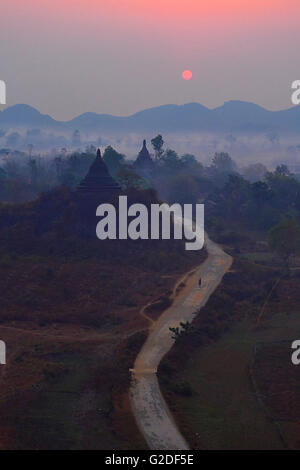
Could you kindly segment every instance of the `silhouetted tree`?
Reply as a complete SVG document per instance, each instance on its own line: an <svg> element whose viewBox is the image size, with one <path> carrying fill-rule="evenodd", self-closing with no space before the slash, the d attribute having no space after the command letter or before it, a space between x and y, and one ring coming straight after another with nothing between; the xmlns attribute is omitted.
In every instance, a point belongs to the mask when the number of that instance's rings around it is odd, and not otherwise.
<svg viewBox="0 0 300 470"><path fill-rule="evenodd" d="M283 219L279 224L272 228L269 232L269 243L270 249L278 254L283 260L287 268L289 269L290 256L300 254L300 227L294 219Z"/></svg>
<svg viewBox="0 0 300 470"><path fill-rule="evenodd" d="M116 151L113 147L109 146L105 149L103 156L103 159L110 172L112 176L116 175L119 171L121 167L121 166L124 162L124 155L121 154Z"/></svg>
<svg viewBox="0 0 300 470"><path fill-rule="evenodd" d="M132 188L139 189L143 189L150 186L149 185L140 175L139 175L128 166L127 165L123 165L120 169L116 175L116 178L119 183L124 190L126 190Z"/></svg>
<svg viewBox="0 0 300 470"><path fill-rule="evenodd" d="M151 142L152 146L155 152L155 160L158 161L162 158L163 152L163 148L164 142L162 137L160 134L151 140Z"/></svg>
<svg viewBox="0 0 300 470"><path fill-rule="evenodd" d="M228 174L235 171L236 169L236 165L235 163L229 155L228 153L222 152L218 153L216 152L212 160L212 167L216 170L222 173L228 173Z"/></svg>

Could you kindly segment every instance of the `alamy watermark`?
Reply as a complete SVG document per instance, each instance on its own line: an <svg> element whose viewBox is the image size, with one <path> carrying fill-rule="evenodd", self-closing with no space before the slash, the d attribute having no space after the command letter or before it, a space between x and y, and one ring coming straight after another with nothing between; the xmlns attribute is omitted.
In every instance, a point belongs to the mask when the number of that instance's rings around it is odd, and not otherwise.
<svg viewBox="0 0 300 470"><path fill-rule="evenodd" d="M291 88L294 90L296 90L292 93L291 100L294 105L299 105L300 103L300 80L295 80L292 84Z"/></svg>
<svg viewBox="0 0 300 470"><path fill-rule="evenodd" d="M204 244L204 204L184 204L183 207L179 204L174 204L170 206L166 203L160 204L151 204L150 213L146 205L139 203L135 203L128 207L127 202L127 196L119 196L118 221L116 208L112 204L104 203L98 206L95 214L102 218L98 223L96 229L96 234L98 239L123 240L129 238L133 240L141 239L145 240L149 239L156 240L161 239L168 240L172 237L177 240L182 239L189 240L185 244L185 250L199 250L203 248ZM129 216L132 220L128 221ZM173 230L171 230L172 226L173 221Z"/></svg>
<svg viewBox="0 0 300 470"><path fill-rule="evenodd" d="M0 365L5 365L6 363L6 345L4 341L0 340Z"/></svg>
<svg viewBox="0 0 300 470"><path fill-rule="evenodd" d="M0 80L0 104L2 105L6 105L6 85L4 81L2 80Z"/></svg>
<svg viewBox="0 0 300 470"><path fill-rule="evenodd" d="M295 340L292 344L291 348L295 351L292 353L291 360L294 366L295 365L300 365L300 340Z"/></svg>

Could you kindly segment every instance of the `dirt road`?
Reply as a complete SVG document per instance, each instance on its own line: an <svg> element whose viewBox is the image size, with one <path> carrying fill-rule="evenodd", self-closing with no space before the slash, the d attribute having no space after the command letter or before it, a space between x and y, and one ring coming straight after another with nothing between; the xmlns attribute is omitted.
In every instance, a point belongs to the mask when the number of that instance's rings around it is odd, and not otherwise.
<svg viewBox="0 0 300 470"><path fill-rule="evenodd" d="M185 288L181 290L170 308L165 311L157 321L152 324L148 338L136 359L132 373L132 382L130 392L132 408L139 427L150 449L157 450L186 450L190 448L180 433L174 421L160 390L156 374L157 368L162 358L171 348L174 343L169 328L179 326L180 322L193 321L196 310L204 306L221 281L224 275L229 269L232 263L232 258L206 236L205 243L208 256L204 263L188 278ZM200 276L202 280L201 288L198 284Z"/></svg>

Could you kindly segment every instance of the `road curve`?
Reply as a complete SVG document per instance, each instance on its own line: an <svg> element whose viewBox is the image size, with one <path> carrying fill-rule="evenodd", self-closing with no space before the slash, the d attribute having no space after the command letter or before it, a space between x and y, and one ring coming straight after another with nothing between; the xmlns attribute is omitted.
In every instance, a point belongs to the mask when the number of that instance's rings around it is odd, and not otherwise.
<svg viewBox="0 0 300 470"><path fill-rule="evenodd" d="M189 450L188 444L180 433L175 423L161 392L156 374L157 368L162 358L171 348L174 343L169 328L179 326L180 322L191 322L199 308L204 306L221 281L224 275L229 269L232 263L232 258L228 255L205 235L205 244L208 256L203 264L196 269L194 273L189 279L186 286L175 299L171 307L164 312L157 321L152 324L149 335L146 341L137 357L132 370L132 380L130 390L131 405L139 428L143 435L150 449L157 450ZM202 285L200 289L198 283L200 276L202 280Z"/></svg>

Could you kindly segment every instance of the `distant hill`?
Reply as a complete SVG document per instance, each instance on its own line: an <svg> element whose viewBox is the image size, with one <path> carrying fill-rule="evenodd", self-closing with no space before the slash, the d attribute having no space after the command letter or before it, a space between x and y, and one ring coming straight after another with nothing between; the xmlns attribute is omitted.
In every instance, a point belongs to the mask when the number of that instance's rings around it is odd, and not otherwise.
<svg viewBox="0 0 300 470"><path fill-rule="evenodd" d="M96 132L154 132L215 132L258 133L274 130L283 133L290 133L294 134L300 132L300 106L295 106L286 110L276 111L270 111L250 102L236 101L229 101L214 109L210 109L198 103L190 103L183 105L165 105L144 110L126 117L119 117L105 114L89 113L82 114L67 122L57 121L48 115L44 115L34 108L30 106L22 104L9 107L0 112L0 129L17 128L31 129L36 128L62 131L78 129L83 131Z"/></svg>
<svg viewBox="0 0 300 470"><path fill-rule="evenodd" d="M41 128L49 128L60 127L61 123L54 120L51 116L41 114L38 110L28 105L23 104L19 104L7 108L0 113L0 128L14 128L21 127L30 128L34 127Z"/></svg>

